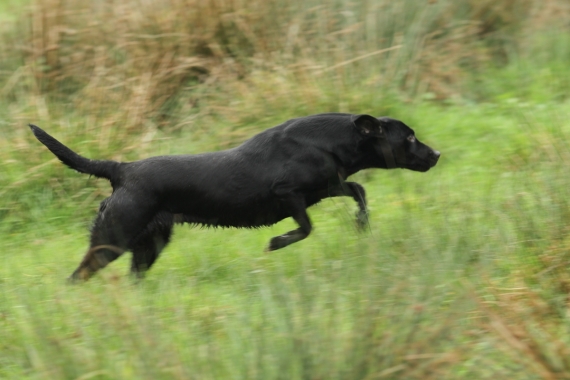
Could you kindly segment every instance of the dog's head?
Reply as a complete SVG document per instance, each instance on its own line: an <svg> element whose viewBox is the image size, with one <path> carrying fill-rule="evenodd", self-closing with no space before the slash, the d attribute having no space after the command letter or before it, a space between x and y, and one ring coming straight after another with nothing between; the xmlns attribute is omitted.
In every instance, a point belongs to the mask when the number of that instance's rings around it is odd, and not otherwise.
<svg viewBox="0 0 570 380"><path fill-rule="evenodd" d="M413 130L401 121L386 117L375 118L368 115L353 115L353 122L359 131L374 148L376 156L380 158L378 161L378 166L388 168L403 168L415 171L426 172L432 167L436 165L440 156L440 152L435 150L424 144L417 139Z"/></svg>

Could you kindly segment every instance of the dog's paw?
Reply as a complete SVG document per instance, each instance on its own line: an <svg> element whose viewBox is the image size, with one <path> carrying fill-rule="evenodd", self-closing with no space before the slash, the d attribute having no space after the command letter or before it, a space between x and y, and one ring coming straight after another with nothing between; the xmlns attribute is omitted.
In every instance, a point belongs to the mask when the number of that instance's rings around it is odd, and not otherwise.
<svg viewBox="0 0 570 380"><path fill-rule="evenodd" d="M285 247L300 239L296 239L293 233L289 231L289 233L274 237L270 240L269 244L265 251L266 252L274 251Z"/></svg>
<svg viewBox="0 0 570 380"><path fill-rule="evenodd" d="M268 246L266 247L265 252L269 252L277 250L286 246L284 236L278 236L271 239Z"/></svg>

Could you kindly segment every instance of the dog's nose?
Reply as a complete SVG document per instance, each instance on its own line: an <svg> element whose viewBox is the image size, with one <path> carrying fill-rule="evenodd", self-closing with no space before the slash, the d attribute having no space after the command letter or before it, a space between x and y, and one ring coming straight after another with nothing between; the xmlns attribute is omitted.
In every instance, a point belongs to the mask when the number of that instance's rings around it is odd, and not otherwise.
<svg viewBox="0 0 570 380"><path fill-rule="evenodd" d="M433 158L439 159L437 158L439 158L441 154L440 152L436 150L432 150L431 154Z"/></svg>

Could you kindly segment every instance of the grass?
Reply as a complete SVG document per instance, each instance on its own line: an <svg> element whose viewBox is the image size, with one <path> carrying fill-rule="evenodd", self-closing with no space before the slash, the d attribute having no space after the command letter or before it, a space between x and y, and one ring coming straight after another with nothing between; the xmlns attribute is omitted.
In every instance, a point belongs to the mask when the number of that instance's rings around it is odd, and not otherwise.
<svg viewBox="0 0 570 380"><path fill-rule="evenodd" d="M127 276L128 258L123 258L84 286L70 287L63 282L85 250L88 221L96 211L97 199L109 191L108 184L65 171L43 151L41 159L51 162L41 168L59 179L40 191L20 196L41 204L21 223L10 223L2 242L6 254L0 273L2 292L0 319L5 336L0 376L8 378L270 378L453 378L457 376L480 378L512 377L524 379L567 369L564 360L565 334L553 348L544 339L567 324L565 287L569 279L566 273L568 208L565 199L568 125L544 125L548 115L558 114L557 120L565 120L565 105L545 107L510 101L486 105L454 107L417 104L408 118L422 139L444 152L439 166L425 174L397 171L372 171L357 175L368 191L372 216L370 234L357 235L351 222L356 207L349 200L330 200L310 210L316 229L309 239L281 251L265 254L261 252L270 237L292 228L292 221L256 231L177 228L174 240L144 282L134 282ZM177 141L157 140L157 152L184 150L187 136ZM391 114L402 119L407 107L394 105ZM102 190L97 196L81 189L67 201L68 192L84 188Z"/></svg>
<svg viewBox="0 0 570 380"><path fill-rule="evenodd" d="M427 315L448 309L454 302L452 284L442 284L436 289L423 288L433 282L436 271L447 273L455 266L451 257L438 264L418 252L413 242L403 239L395 244L402 251L411 251L398 259L393 250L379 247L379 237L358 239L339 233L349 227L335 205L326 205L314 217L319 233L296 249L285 250L274 255L262 255L261 249L271 235L288 226L281 225L269 231L177 231L176 241L146 281L134 285L125 275L126 265L115 265L100 277L76 290L65 285L61 280L67 273L58 262L65 262L70 250L80 251L84 247L72 238L35 242L34 254L23 254L14 267L4 265L2 276L12 291L4 293L2 305L9 310L6 322L20 337L13 348L6 343L7 362L29 367L49 378L72 378L104 368L108 377L141 378L197 377L206 378L296 378L307 377L345 378L356 372L367 372L369 366L383 370L398 366L402 356L413 356L402 336L384 336L387 324L401 326L404 333L417 333L417 352L438 356L443 354L427 344L426 335L443 333L418 330L405 322L427 323ZM391 355L376 363L377 358L357 355L368 351L360 337L375 332L382 353ZM18 347L19 342L32 342L32 347ZM405 266L408 276L399 277ZM355 368L353 359L363 362ZM327 218L327 211L338 218ZM417 361L433 360L429 356ZM40 356L35 363L32 355ZM359 320L371 325L360 325Z"/></svg>
<svg viewBox="0 0 570 380"><path fill-rule="evenodd" d="M144 281L139 283L127 277L128 259L124 257L85 285L70 288L63 280L78 262L86 242L86 220L49 206L37 219L49 216L69 219L34 223L34 227L6 236L3 250L14 253L5 258L0 274L2 281L2 329L6 332L0 374L7 378L339 378L493 378L505 376L529 380L565 368L565 334L552 349L544 337L567 323L563 286L569 279L563 269L568 216L565 198L566 177L559 174L564 162L548 155L551 148L564 149L569 126L548 132L535 121L554 110L508 105L510 112L498 106L447 108L419 104L414 117L423 122L417 133L445 153L435 170L425 174L396 171L373 172L359 175L368 190L372 215L370 234L358 236L351 222L355 206L349 200L330 200L310 211L316 230L308 240L269 255L261 252L270 237L293 227L290 221L257 231L177 228L174 241ZM531 115L533 128L519 124ZM450 126L442 136L441 125Z"/></svg>
<svg viewBox="0 0 570 380"><path fill-rule="evenodd" d="M0 242L3 254L0 269L0 379L472 379L565 379L570 377L568 319L570 207L567 200L570 129L568 118L568 6L557 0L349 2L201 1L192 0L101 2L91 8L86 2L46 0L33 2L29 8L4 0L0 2L0 102ZM367 171L354 177L367 188L371 213L370 232L358 235L354 227L355 204L347 199L328 200L310 210L315 229L308 239L269 255L262 252L270 238L294 227L290 220L260 231L176 227L174 239L143 282L129 278L127 254L83 286L68 286L64 280L78 263L86 247L89 224L110 188L106 181L91 179L66 169L34 139L25 124L36 123L85 156L129 160L160 154L194 153L234 146L253 134L290 118L320 112L362 112L400 118L415 129L420 139L443 153L439 166L424 174L400 171Z"/></svg>

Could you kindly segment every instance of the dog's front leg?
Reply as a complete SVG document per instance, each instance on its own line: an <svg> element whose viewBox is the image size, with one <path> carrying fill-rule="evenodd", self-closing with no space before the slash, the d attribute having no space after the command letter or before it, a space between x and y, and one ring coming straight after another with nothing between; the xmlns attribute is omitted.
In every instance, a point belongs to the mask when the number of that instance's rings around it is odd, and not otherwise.
<svg viewBox="0 0 570 380"><path fill-rule="evenodd" d="M345 182L343 181L318 192L313 195L313 199L315 203L325 198L334 197L347 196L352 197L358 206L358 210L356 213L356 223L357 227L360 231L364 231L369 224L368 219L369 214L367 209L366 194L365 190L362 185L355 182Z"/></svg>
<svg viewBox="0 0 570 380"><path fill-rule="evenodd" d="M358 206L358 210L356 213L356 223L357 227L360 231L364 231L369 224L369 215L367 207L366 197L366 193L362 185L355 182L343 182L329 190L330 192L330 196L348 196L352 197Z"/></svg>
<svg viewBox="0 0 570 380"><path fill-rule="evenodd" d="M359 184L355 182L346 182L342 184L342 186L351 190L345 194L351 196L356 201L359 209L356 214L356 223L359 230L363 231L369 224L369 213L367 207L366 198L366 194L364 188Z"/></svg>
<svg viewBox="0 0 570 380"><path fill-rule="evenodd" d="M271 239L266 251L272 251L283 248L289 245L304 239L310 234L312 227L310 220L306 211L306 204L304 196L298 195L287 198L284 202L285 206L291 211L291 216L300 226L298 229L290 231L284 234Z"/></svg>

